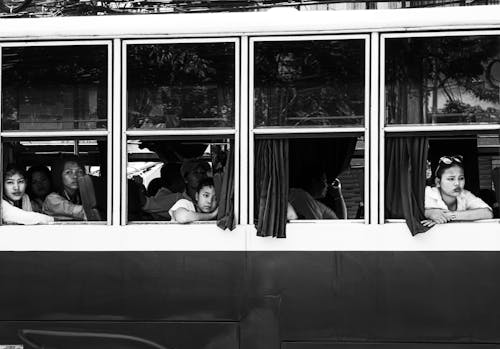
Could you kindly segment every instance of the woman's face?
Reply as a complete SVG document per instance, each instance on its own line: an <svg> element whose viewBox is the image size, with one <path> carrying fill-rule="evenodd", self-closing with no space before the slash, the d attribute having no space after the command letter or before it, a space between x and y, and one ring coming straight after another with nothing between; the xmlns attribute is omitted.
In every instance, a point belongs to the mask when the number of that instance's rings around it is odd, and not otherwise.
<svg viewBox="0 0 500 349"><path fill-rule="evenodd" d="M40 172L35 172L32 174L31 181L30 185L31 185L33 195L37 198L45 198L49 193L51 189L50 186L50 181L46 174L43 172L38 171Z"/></svg>
<svg viewBox="0 0 500 349"><path fill-rule="evenodd" d="M4 183L4 193L7 198L13 201L17 201L21 199L25 192L26 186L26 182L24 176L18 173L13 175L5 178Z"/></svg>
<svg viewBox="0 0 500 349"><path fill-rule="evenodd" d="M464 189L465 183L464 170L459 166L453 166L443 171L440 179L437 179L437 184L440 189L442 195L445 195L451 197L457 197Z"/></svg>
<svg viewBox="0 0 500 349"><path fill-rule="evenodd" d="M72 192L76 191L79 187L78 179L84 175L82 168L76 162L70 161L65 163L63 168L62 175L62 180L64 188L69 191Z"/></svg>

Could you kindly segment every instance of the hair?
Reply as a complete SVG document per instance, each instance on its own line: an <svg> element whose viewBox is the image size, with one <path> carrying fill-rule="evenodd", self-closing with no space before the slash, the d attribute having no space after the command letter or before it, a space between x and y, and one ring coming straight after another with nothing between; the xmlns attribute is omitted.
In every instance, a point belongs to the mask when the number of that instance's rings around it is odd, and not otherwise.
<svg viewBox="0 0 500 349"><path fill-rule="evenodd" d="M56 191L61 194L64 192L64 187L62 179L62 174L65 164L69 162L73 162L77 163L80 168L83 170L85 169L78 156L72 154L70 155L65 155L58 159L58 161L54 164L52 174L52 182Z"/></svg>
<svg viewBox="0 0 500 349"><path fill-rule="evenodd" d="M463 162L458 162L454 160L452 160L450 164L447 164L443 162L439 162L435 172L435 178L440 179L441 179L443 173L448 169L456 166L462 168L460 169L464 170L464 167Z"/></svg>
<svg viewBox="0 0 500 349"><path fill-rule="evenodd" d="M201 180L200 181L197 188L196 192L198 193L203 189L201 188L208 187L215 187L213 178L212 177L208 177Z"/></svg>
<svg viewBox="0 0 500 349"><path fill-rule="evenodd" d="M16 174L20 174L22 176L26 179L26 172L23 167L16 164L11 163L6 166L6 167L3 174L4 179L4 183L8 177L11 177Z"/></svg>
<svg viewBox="0 0 500 349"><path fill-rule="evenodd" d="M50 170L47 166L43 165L34 165L29 168L27 172L27 192L30 197L33 197L32 187L31 184L34 173L39 172L45 174L49 181L51 190L52 190L52 174Z"/></svg>

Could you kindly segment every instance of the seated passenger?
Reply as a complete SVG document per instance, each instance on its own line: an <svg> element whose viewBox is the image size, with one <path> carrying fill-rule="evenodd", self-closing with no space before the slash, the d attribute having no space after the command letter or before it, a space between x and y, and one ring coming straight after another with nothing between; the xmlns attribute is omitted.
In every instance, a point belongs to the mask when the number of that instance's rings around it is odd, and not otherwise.
<svg viewBox="0 0 500 349"><path fill-rule="evenodd" d="M16 165L9 164L4 172L4 181L2 205L2 221L6 224L48 224L54 221L52 217L39 213L33 212L29 196L25 194L26 184L24 170Z"/></svg>
<svg viewBox="0 0 500 349"><path fill-rule="evenodd" d="M324 171L313 170L306 183L304 183L303 188L291 188L289 192L289 202L294 210L299 219L331 219L346 218L346 207L342 196L340 182L335 186L329 186ZM327 194L332 195L338 214L331 208L318 200L326 197Z"/></svg>
<svg viewBox="0 0 500 349"><path fill-rule="evenodd" d="M463 161L462 156L444 156L440 158L435 177L435 187L425 187L425 216L427 219L422 221L422 225L431 227L437 224L441 224L456 220L461 221L467 221L483 219L488 219L493 217L492 210L485 202L470 192L464 189L465 183Z"/></svg>
<svg viewBox="0 0 500 349"><path fill-rule="evenodd" d="M57 220L77 220L84 221L88 220L84 208L80 191L80 182L86 174L77 156L68 156L57 163L53 170L53 182L56 192L53 192L46 197L42 207L43 213L53 216ZM94 193L89 194L94 195Z"/></svg>
<svg viewBox="0 0 500 349"><path fill-rule="evenodd" d="M184 182L185 186L184 192L174 192L174 190L178 190L182 188L182 183L179 184L177 171L170 181L167 177L167 187L162 187L154 197L146 197L142 207L143 211L159 218L169 220L171 219L169 212L172 207L178 200L183 199L193 202L196 200L196 195L197 189L201 180L207 178L208 173L211 169L209 163L200 159L188 159L183 162L179 171L180 175ZM162 169L162 176L163 174L163 167Z"/></svg>
<svg viewBox="0 0 500 349"><path fill-rule="evenodd" d="M214 182L212 178L204 178L199 183L198 189L195 194L195 203L187 199L180 199L173 205L169 212L173 222L184 223L190 223L196 221L214 220L217 216L218 210Z"/></svg>
<svg viewBox="0 0 500 349"><path fill-rule="evenodd" d="M30 198L33 211L41 213L42 209L43 203L48 194L52 192L51 173L47 166L41 165L36 165L29 168L27 172L27 191Z"/></svg>

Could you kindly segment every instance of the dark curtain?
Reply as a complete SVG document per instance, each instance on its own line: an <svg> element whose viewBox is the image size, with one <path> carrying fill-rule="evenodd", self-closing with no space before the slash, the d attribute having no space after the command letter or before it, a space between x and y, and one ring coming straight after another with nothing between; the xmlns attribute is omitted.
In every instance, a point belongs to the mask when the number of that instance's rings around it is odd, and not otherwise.
<svg viewBox="0 0 500 349"><path fill-rule="evenodd" d="M223 230L227 229L234 230L236 226L235 224L234 205L234 158L233 153L231 150L228 154L228 158L222 176L220 190L217 194L219 202L219 207L217 219L217 226Z"/></svg>
<svg viewBox="0 0 500 349"><path fill-rule="evenodd" d="M357 137L343 137L341 138L305 139L294 139L289 141L290 155L290 183L291 187L301 187L303 179L310 177L310 168L314 167L323 169L326 173L329 184L344 171L349 165L352 157L354 153L357 140Z"/></svg>
<svg viewBox="0 0 500 349"><path fill-rule="evenodd" d="M424 212L424 208L427 153L428 147L428 141L426 137L393 137L387 138L386 145L385 172L385 218L404 218L413 236L414 235L425 232L429 229L420 224L421 220L425 219Z"/></svg>
<svg viewBox="0 0 500 349"><path fill-rule="evenodd" d="M281 238L286 238L286 221L288 200L289 180L288 167L289 169L288 150L289 147L288 140L284 139L261 140L257 139L256 142L254 199L254 211L256 215L257 236L271 236Z"/></svg>

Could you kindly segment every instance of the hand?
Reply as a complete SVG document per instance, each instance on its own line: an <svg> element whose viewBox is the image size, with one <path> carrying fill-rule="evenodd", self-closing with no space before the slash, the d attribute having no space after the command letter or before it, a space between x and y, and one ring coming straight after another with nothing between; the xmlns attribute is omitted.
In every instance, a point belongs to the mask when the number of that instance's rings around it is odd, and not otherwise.
<svg viewBox="0 0 500 349"><path fill-rule="evenodd" d="M443 224L455 219L456 215L455 214L445 210L436 209L431 211L428 218L434 222L438 224Z"/></svg>
<svg viewBox="0 0 500 349"><path fill-rule="evenodd" d="M214 211L211 212L211 219L216 219L218 214L218 207L216 207Z"/></svg>
<svg viewBox="0 0 500 349"><path fill-rule="evenodd" d="M427 220L422 220L420 223L424 226L429 228L434 226L435 225L437 224L433 221L429 219L425 219Z"/></svg>

